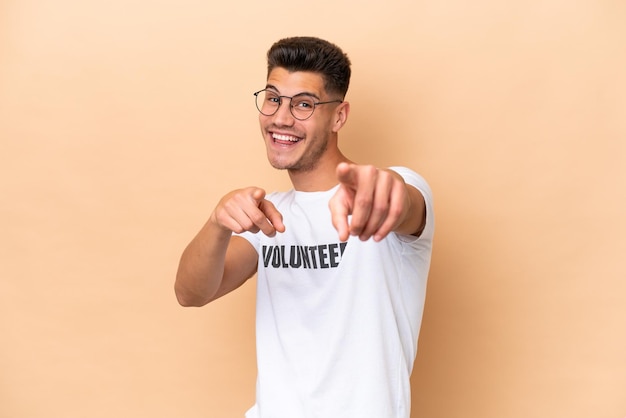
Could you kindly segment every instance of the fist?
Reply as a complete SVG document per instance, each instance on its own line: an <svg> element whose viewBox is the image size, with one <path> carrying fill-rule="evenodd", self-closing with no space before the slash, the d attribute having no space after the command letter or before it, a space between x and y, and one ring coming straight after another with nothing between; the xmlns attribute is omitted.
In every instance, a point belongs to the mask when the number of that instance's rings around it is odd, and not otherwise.
<svg viewBox="0 0 626 418"><path fill-rule="evenodd" d="M221 199L212 214L210 220L223 229L237 233L241 233L247 231L255 233L260 231L269 237L273 236L278 232L284 232L285 228L282 219L282 215L271 202L265 199L266 193L263 189L255 187L250 187L230 192Z"/></svg>
<svg viewBox="0 0 626 418"><path fill-rule="evenodd" d="M403 180L397 173L387 170L380 170L373 166L342 163L337 166L336 172L340 185L336 193L331 199L329 203L333 225L337 230L342 241L347 240L350 235L357 236L362 240L367 240L373 237L374 241L380 241L401 224L406 216L410 202L406 186ZM350 222L347 221L350 214L352 216Z"/></svg>

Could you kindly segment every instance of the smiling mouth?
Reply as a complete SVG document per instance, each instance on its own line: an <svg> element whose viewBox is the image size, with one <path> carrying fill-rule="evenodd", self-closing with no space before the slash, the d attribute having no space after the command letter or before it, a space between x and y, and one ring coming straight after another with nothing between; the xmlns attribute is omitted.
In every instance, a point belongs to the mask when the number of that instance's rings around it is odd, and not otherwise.
<svg viewBox="0 0 626 418"><path fill-rule="evenodd" d="M295 136L282 134L272 133L271 135L274 141L274 142L278 143L287 144L291 144L299 142L302 138L296 137Z"/></svg>

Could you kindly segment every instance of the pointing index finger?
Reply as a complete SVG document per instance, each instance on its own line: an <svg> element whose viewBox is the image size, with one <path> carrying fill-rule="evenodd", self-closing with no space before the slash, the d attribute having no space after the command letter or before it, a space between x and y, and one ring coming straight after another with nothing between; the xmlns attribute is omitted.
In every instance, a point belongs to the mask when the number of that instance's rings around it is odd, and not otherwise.
<svg viewBox="0 0 626 418"><path fill-rule="evenodd" d="M341 162L336 169L336 174L339 182L353 190L356 190L358 183L354 165L345 162Z"/></svg>

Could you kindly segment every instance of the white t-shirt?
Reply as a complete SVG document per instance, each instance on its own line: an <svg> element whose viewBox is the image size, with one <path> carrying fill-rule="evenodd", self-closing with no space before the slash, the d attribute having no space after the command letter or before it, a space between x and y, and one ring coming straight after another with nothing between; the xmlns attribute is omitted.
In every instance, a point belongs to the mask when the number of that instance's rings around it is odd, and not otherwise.
<svg viewBox="0 0 626 418"><path fill-rule="evenodd" d="M427 215L426 227L419 238L392 233L379 243L370 240L363 242L356 237L350 237L347 242L340 242L332 223L328 203L338 186L328 191L311 193L294 191L267 195L282 214L286 230L271 238L261 233L246 233L242 234L259 252L256 319L258 369L256 403L246 414L246 418L409 418L411 397L409 380L416 353L431 255L434 221L431 191L425 180L407 168L393 167L407 182L421 191L426 201Z"/></svg>

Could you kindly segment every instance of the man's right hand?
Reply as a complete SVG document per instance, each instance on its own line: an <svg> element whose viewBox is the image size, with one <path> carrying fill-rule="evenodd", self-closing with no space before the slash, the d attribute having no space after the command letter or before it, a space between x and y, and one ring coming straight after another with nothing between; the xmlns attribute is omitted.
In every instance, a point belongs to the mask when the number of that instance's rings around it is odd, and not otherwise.
<svg viewBox="0 0 626 418"><path fill-rule="evenodd" d="M214 223L222 229L231 231L237 233L241 233L247 231L255 233L261 231L267 236L272 237L278 232L285 232L285 227L282 220L282 215L271 202L265 199L266 191L256 187L249 187L230 192L221 199L210 217L210 221Z"/></svg>

